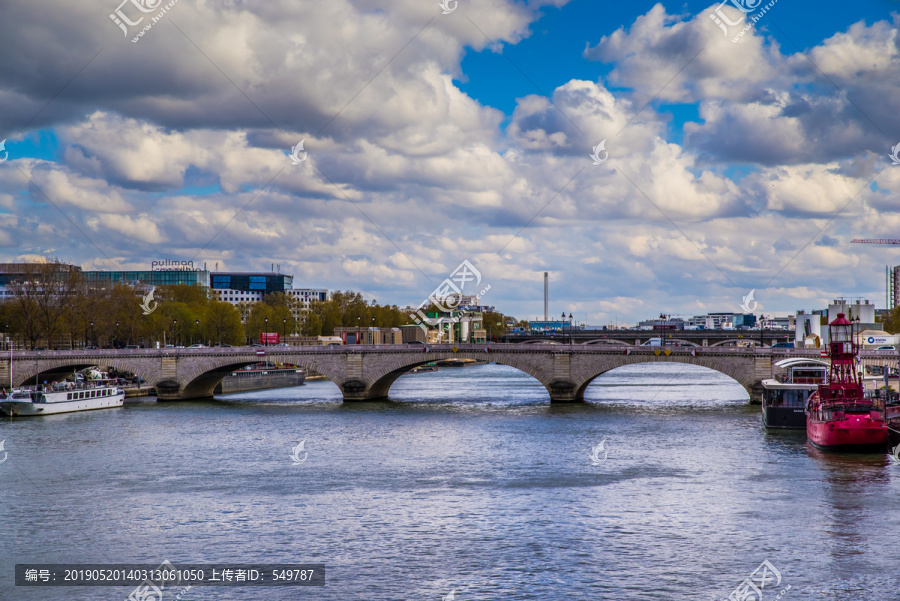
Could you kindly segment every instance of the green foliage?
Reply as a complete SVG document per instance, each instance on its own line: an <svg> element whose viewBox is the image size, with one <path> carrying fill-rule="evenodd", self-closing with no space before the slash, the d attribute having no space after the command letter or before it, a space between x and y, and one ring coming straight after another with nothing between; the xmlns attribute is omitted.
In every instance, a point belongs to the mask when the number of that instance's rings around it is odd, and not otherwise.
<svg viewBox="0 0 900 601"><path fill-rule="evenodd" d="M882 329L887 332L893 334L900 332L900 305L883 314L882 320L883 324Z"/></svg>
<svg viewBox="0 0 900 601"><path fill-rule="evenodd" d="M145 315L141 305L147 288L119 284L103 287L88 287L82 280L79 272L70 270L64 263L52 262L28 265L29 281L9 286L14 293L11 299L0 302L0 327L13 336L18 343L32 348L37 346L78 348L90 344L107 347L132 344L153 347L160 343L188 345L194 343L240 345L259 340L259 334L264 331L289 335L296 332L306 336L332 336L336 327L396 327L413 323L411 317L395 305L380 305L375 301L367 302L359 292L339 291L333 293L331 299L312 303L309 310L301 313L300 301L282 293L269 294L262 302L242 303L238 306L211 298L207 289L197 286L160 286L154 289L151 313ZM484 313L483 325L493 338L506 333L506 322L514 319L499 313ZM299 324L295 315L301 316Z"/></svg>
<svg viewBox="0 0 900 601"><path fill-rule="evenodd" d="M413 323L410 317L395 305L379 305L375 300L368 304L359 292L347 291L335 291L330 300L314 302L311 306L310 311L301 329L302 335L315 336L331 336L338 327L371 327L388 328Z"/></svg>

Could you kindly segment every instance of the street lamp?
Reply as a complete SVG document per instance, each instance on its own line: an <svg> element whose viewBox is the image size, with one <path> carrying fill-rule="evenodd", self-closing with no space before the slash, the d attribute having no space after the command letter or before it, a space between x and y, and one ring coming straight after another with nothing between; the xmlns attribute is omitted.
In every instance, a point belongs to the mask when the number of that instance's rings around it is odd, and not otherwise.
<svg viewBox="0 0 900 601"><path fill-rule="evenodd" d="M92 319L90 322L91 334L90 339L91 337L91 345L94 346L94 323Z"/></svg>
<svg viewBox="0 0 900 601"><path fill-rule="evenodd" d="M199 332L199 318L197 318L196 320L195 318L195 323L198 335L198 343L202 343L202 339Z"/></svg>
<svg viewBox="0 0 900 601"><path fill-rule="evenodd" d="M268 330L268 317L267 315L264 319L265 323L265 328L266 332L264 333L265 339L265 345L267 348L268 344L268 334L267 336Z"/></svg>
<svg viewBox="0 0 900 601"><path fill-rule="evenodd" d="M175 346L177 347L178 344L177 339L177 318L173 318L173 336L175 339Z"/></svg>
<svg viewBox="0 0 900 601"><path fill-rule="evenodd" d="M118 333L117 335L119 325L119 321L117 320L115 323L114 339L116 343L118 340ZM115 348L115 343L114 346Z"/></svg>
<svg viewBox="0 0 900 601"><path fill-rule="evenodd" d="M570 338L570 344L573 344L573 315L570 311L569 317L568 315L569 320Z"/></svg>
<svg viewBox="0 0 900 601"><path fill-rule="evenodd" d="M283 317L283 321L282 338L285 338L286 336L286 317L287 316ZM284 340L281 341L284 342Z"/></svg>

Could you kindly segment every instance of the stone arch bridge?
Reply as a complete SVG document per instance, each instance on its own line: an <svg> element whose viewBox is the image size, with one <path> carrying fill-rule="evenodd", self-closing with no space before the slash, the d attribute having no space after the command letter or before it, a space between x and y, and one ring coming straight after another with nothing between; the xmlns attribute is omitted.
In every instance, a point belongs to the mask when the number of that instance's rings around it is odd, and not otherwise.
<svg viewBox="0 0 900 601"><path fill-rule="evenodd" d="M394 345L360 346L178 349L156 349L73 351L17 351L0 364L0 383L10 382L10 362L13 370L12 383L18 385L30 381L57 378L73 370L95 365L134 373L156 388L159 400L210 398L222 378L243 366L265 360L290 363L319 372L337 384L345 401L362 401L386 398L393 383L402 375L418 365L442 359L475 359L511 366L530 375L544 385L552 403L580 402L589 383L607 371L626 365L651 362L684 363L713 369L729 376L745 387L752 401L758 401L762 391L761 380L772 377L774 362L787 357L820 357L819 350L709 347L631 347L611 345L519 344L499 344L483 345L462 344L458 345ZM873 356L877 364L896 364L896 357Z"/></svg>

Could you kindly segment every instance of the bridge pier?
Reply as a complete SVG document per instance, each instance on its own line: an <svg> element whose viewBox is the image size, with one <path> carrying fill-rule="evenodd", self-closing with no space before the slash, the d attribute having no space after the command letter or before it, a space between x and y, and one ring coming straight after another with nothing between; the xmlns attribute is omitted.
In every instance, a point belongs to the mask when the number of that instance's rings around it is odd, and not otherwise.
<svg viewBox="0 0 900 601"><path fill-rule="evenodd" d="M761 404L762 402L764 391L765 389L760 382L747 387L748 392L750 397L750 404Z"/></svg>
<svg viewBox="0 0 900 601"><path fill-rule="evenodd" d="M545 386L549 392L551 404L562 404L583 402L583 396L579 395L577 386L570 381L554 380Z"/></svg>
<svg viewBox="0 0 900 601"><path fill-rule="evenodd" d="M388 395L387 390L390 386L368 385L365 381L355 379L343 382L339 386L342 393L344 402L362 402L386 399Z"/></svg>

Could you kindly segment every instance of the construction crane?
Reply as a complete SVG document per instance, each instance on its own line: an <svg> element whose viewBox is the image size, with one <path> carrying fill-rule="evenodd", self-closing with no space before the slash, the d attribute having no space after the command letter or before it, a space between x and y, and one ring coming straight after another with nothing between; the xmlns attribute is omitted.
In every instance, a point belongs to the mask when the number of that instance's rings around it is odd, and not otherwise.
<svg viewBox="0 0 900 601"><path fill-rule="evenodd" d="M850 243L865 244L895 245L900 245L900 239L853 239Z"/></svg>

